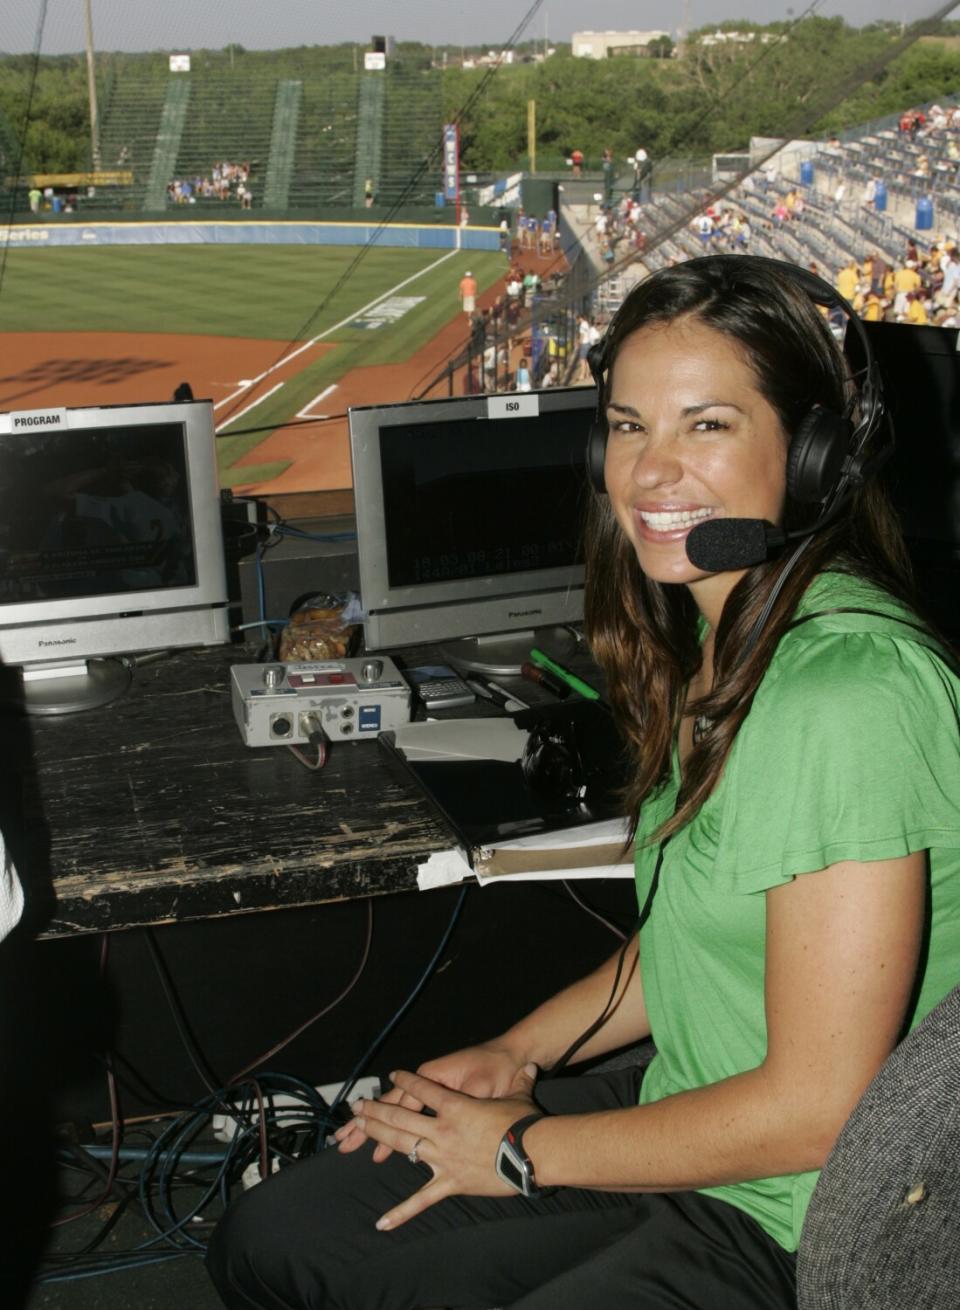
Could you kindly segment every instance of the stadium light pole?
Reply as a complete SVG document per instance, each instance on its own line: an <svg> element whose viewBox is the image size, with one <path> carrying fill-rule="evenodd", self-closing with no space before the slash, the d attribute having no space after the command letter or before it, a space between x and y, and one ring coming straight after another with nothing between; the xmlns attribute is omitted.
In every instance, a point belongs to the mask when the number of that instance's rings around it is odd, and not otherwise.
<svg viewBox="0 0 960 1310"><path fill-rule="evenodd" d="M84 0L86 33L86 52L88 83L88 96L91 131L91 146L94 171L101 171L101 161L95 77L95 66L93 40L93 31L91 7L92 0Z"/></svg>

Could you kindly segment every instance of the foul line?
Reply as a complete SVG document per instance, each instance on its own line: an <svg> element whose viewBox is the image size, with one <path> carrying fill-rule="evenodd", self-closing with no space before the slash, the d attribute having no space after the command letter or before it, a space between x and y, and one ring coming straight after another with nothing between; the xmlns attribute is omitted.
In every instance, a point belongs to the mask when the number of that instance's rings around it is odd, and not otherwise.
<svg viewBox="0 0 960 1310"><path fill-rule="evenodd" d="M242 386L229 396L214 404L214 411L236 399L251 387L255 386L267 377L328 336L337 331L395 294L408 285L460 252L459 248L454 248L426 267L415 273L339 322L309 340L250 380L246 386ZM257 404L259 399L236 414L232 415L215 429L217 432L238 419ZM282 386L282 381L259 400L266 399Z"/></svg>

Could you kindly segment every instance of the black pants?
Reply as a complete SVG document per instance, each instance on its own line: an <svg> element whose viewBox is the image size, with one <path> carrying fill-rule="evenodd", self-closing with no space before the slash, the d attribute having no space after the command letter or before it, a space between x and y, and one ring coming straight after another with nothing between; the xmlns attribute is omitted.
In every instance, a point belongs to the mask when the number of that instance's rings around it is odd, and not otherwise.
<svg viewBox="0 0 960 1310"><path fill-rule="evenodd" d="M210 1274L229 1310L423 1310L427 1307L513 1307L517 1310L653 1310L795 1310L794 1256L782 1250L751 1218L726 1203L694 1193L605 1193L569 1187L543 1199L454 1197L444 1200L390 1233L375 1230L377 1218L424 1183L430 1170L397 1154L375 1166L369 1146L347 1157L329 1150L258 1185L232 1205L213 1236L207 1260ZM538 1084L537 1099L553 1113L582 1112L636 1104L640 1073L632 1070Z"/></svg>

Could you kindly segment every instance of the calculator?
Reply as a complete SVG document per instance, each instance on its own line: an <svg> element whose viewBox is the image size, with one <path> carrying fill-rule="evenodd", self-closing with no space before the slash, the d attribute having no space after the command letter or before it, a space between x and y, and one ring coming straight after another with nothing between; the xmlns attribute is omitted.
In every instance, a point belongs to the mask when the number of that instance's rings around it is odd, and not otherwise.
<svg viewBox="0 0 960 1310"><path fill-rule="evenodd" d="M451 667L444 665L432 665L418 667L406 670L405 674L423 705L428 709L454 708L469 705L475 702L476 696L467 684Z"/></svg>

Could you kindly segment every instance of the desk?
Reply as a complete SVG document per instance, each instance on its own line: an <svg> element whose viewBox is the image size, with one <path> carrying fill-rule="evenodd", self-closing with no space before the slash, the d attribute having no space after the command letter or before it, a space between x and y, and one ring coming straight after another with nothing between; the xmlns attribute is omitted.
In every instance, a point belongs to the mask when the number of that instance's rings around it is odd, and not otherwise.
<svg viewBox="0 0 960 1310"><path fill-rule="evenodd" d="M139 668L126 695L107 708L59 718L29 720L23 751L33 762L25 781L27 816L45 824L45 860L57 905L40 935L59 936L313 904L416 888L416 869L432 852L452 846L452 836L409 782L381 764L377 742L336 743L324 770L311 772L283 747L253 750L243 745L230 708L229 665L251 657L240 647L185 652Z"/></svg>

